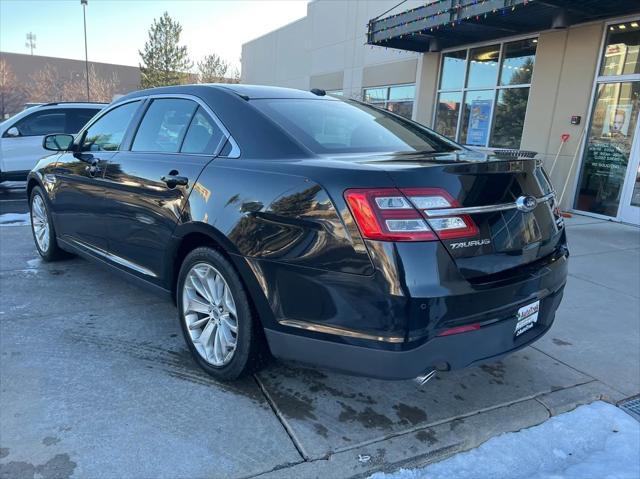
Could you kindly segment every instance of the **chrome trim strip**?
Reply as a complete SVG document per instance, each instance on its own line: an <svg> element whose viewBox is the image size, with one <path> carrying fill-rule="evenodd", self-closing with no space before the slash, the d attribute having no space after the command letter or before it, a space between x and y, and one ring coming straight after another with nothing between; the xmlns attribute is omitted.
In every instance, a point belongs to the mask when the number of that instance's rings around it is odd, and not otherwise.
<svg viewBox="0 0 640 479"><path fill-rule="evenodd" d="M137 264L111 253L94 246L88 244L70 236L66 236L65 239L74 243L79 246L88 250L97 255L110 261L121 265L142 274L156 278L157 274L150 270Z"/></svg>
<svg viewBox="0 0 640 479"><path fill-rule="evenodd" d="M404 342L404 337L396 336L380 336L339 327L323 325L315 323L303 321L287 319L277 321L281 325L311 331L341 336L351 337L361 339L373 340L382 342L395 343L400 343Z"/></svg>
<svg viewBox="0 0 640 479"><path fill-rule="evenodd" d="M491 205L471 207L450 208L444 209L438 209L424 210L425 214L430 217L447 216L459 215L466 214L487 213L514 209L518 208L516 202L511 203L507 203L495 205ZM555 193L550 193L536 199L536 205L543 203L555 198Z"/></svg>

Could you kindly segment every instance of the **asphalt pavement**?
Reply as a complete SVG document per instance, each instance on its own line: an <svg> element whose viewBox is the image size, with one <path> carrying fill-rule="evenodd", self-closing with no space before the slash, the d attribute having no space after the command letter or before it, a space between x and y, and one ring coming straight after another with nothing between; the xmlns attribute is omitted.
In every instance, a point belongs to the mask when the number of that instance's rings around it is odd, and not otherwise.
<svg viewBox="0 0 640 479"><path fill-rule="evenodd" d="M76 257L53 264L39 261L28 226L20 226L19 215L28 211L23 184L0 185L0 478L97 478L364 477L375 471L422 465L475 446L497 434L536 425L554 415L598 399L614 402L640 393L640 229L579 216L567 220L571 254L569 283L554 326L542 340L500 362L456 372L440 373L421 389L413 381L391 382L355 377L276 361L259 374L231 384L215 382L192 362L182 338L174 304L128 283L94 264Z"/></svg>

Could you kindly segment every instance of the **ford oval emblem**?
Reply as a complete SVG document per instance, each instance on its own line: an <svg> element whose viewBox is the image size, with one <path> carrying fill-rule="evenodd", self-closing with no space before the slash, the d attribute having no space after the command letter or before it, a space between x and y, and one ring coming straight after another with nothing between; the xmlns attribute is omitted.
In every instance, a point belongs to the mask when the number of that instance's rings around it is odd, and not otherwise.
<svg viewBox="0 0 640 479"><path fill-rule="evenodd" d="M530 212L535 209L537 205L537 201L535 197L531 196L522 196L516 199L516 207L519 211L526 212Z"/></svg>

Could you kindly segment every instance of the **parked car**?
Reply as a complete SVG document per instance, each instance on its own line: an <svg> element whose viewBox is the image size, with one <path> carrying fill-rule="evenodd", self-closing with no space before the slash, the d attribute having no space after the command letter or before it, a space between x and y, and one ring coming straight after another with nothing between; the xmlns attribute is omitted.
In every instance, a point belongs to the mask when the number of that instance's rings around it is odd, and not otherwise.
<svg viewBox="0 0 640 479"><path fill-rule="evenodd" d="M104 110L76 135L45 136L44 146L60 153L43 159L29 175L28 188L35 245L44 260L56 260L65 251L91 258L140 283L175 297L184 338L198 365L218 379L232 379L258 367L265 354L388 380L421 377L434 370L460 368L499 357L536 341L550 328L566 282L568 257L564 227L550 182L534 159L497 159L468 149L416 123L367 104L292 89L239 85L194 85L154 89L128 94Z"/></svg>
<svg viewBox="0 0 640 479"><path fill-rule="evenodd" d="M0 123L0 181L11 180L17 181L26 179L29 172L47 151L42 147L42 142L45 135L56 133L76 134L94 115L107 105L100 103L49 103L45 104L26 104L23 111Z"/></svg>

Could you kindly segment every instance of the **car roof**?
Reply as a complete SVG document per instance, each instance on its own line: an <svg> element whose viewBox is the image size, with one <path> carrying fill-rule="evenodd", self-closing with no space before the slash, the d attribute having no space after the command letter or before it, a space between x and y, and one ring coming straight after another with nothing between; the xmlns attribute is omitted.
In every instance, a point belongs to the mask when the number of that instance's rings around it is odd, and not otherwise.
<svg viewBox="0 0 640 479"><path fill-rule="evenodd" d="M324 98L331 99L323 95L319 95L312 92L298 89L270 86L240 84L207 84L209 86L228 89L248 99L285 98L289 99L293 98L298 99L315 99Z"/></svg>
<svg viewBox="0 0 640 479"><path fill-rule="evenodd" d="M136 91L118 99L115 103L128 100L134 98L157 94L197 94L198 91L209 90L215 90L229 94L234 94L246 100L259 99L272 99L276 98L285 99L316 99L338 100L329 96L320 95L307 91L296 89L270 86L220 83L213 83L209 84L192 84L160 87Z"/></svg>

